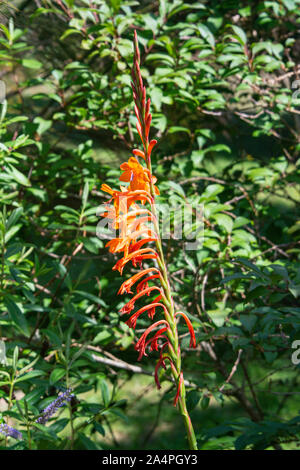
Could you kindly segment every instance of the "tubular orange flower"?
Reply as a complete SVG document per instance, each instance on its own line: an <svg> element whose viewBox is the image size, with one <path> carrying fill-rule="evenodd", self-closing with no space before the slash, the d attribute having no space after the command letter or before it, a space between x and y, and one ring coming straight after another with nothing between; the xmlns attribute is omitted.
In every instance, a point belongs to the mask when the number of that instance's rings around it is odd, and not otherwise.
<svg viewBox="0 0 300 470"><path fill-rule="evenodd" d="M181 363L181 355L177 327L176 316L180 315L184 318L190 334L190 347L196 347L196 340L194 330L191 322L186 314L182 312L175 313L173 300L166 268L156 213L155 197L160 193L155 185L156 179L152 173L151 160L151 154L157 141L153 139L149 141L150 128L152 117L150 111L150 99L146 100L146 89L143 82L140 70L140 57L136 32L134 32L134 63L132 71L132 86L134 102L134 109L137 119L137 129L144 150L133 149L134 156L120 166L121 171L120 182L127 183L127 187L121 186L120 191L114 190L107 184L103 184L101 189L109 194L113 203L113 208L108 208L104 216L108 218L111 226L119 231L118 236L106 244L111 253L124 253L113 268L122 274L125 267L130 261L134 267L139 267L141 270L123 282L117 294L133 294L131 289L136 286L136 294L120 310L121 314L131 314L130 318L126 322L131 328L135 328L138 319L145 311L151 320L159 314L163 317L148 327L137 342L135 348L139 353L138 360L147 355L147 348L151 351L160 349L160 356L155 368L155 382L160 389L158 374L160 367L166 368L166 361L170 363L173 380L177 386L177 390L174 401L174 406L178 405L184 420L190 448L197 449L197 443L186 405L186 394ZM135 308L135 303L145 296L149 297L154 291L158 291L158 295L144 306L132 313ZM149 260L156 262L156 267L142 267ZM146 162L144 167L138 160L139 156ZM160 286L148 285L154 281L158 281ZM155 247L148 247L149 243L155 244ZM141 208L137 203L142 203ZM144 206L149 204L149 209Z"/></svg>
<svg viewBox="0 0 300 470"><path fill-rule="evenodd" d="M146 341L147 337L153 329L162 324L166 325L167 326L167 330L169 330L170 326L168 322L164 319L156 322L148 327L136 344L135 347L136 350L139 351L139 355L138 359L140 360L141 359L143 355L147 355L145 350L146 348Z"/></svg>
<svg viewBox="0 0 300 470"><path fill-rule="evenodd" d="M128 254L122 258L117 262L113 268L113 270L119 270L120 274L122 274L125 264L131 260L133 263L135 267L137 263L143 263L141 262L145 259L154 259L158 257L156 251L150 248L146 248L144 249L138 250L129 254Z"/></svg>
<svg viewBox="0 0 300 470"><path fill-rule="evenodd" d="M158 274L155 275L149 276L145 279L140 282L137 286L136 288L137 292L140 292L148 288L148 282L151 280L159 278L161 276Z"/></svg>
<svg viewBox="0 0 300 470"><path fill-rule="evenodd" d="M177 312L175 315L175 318L177 315L181 315L184 319L188 327L190 334L190 347L196 347L196 340L194 331L191 322L185 313L181 312Z"/></svg>
<svg viewBox="0 0 300 470"><path fill-rule="evenodd" d="M157 269L153 267L142 270L124 282L122 284L117 294L132 293L130 290L133 285L146 274L151 273L149 272L154 271L158 273L155 276L156 278L160 277L160 271ZM154 276L150 277L154 278Z"/></svg>
<svg viewBox="0 0 300 470"><path fill-rule="evenodd" d="M131 312L134 308L135 302L140 298L145 295L149 295L153 290L157 290L161 293L162 292L160 288L156 286L152 286L145 289L138 293L132 298L130 300L127 304L120 309L121 314L126 314Z"/></svg>

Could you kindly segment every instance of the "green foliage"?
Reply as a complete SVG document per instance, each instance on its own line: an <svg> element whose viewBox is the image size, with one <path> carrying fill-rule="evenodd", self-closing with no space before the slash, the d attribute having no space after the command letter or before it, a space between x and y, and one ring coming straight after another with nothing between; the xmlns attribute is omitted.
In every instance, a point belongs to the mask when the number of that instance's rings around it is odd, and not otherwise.
<svg viewBox="0 0 300 470"><path fill-rule="evenodd" d="M118 164L128 157L137 139L130 84L133 26L137 29L141 46L142 74L152 101L153 123L158 144L153 153L155 175L159 178L160 203L204 204L204 241L196 250L186 250L187 232L184 240L172 239L164 243L176 305L191 315L199 346L196 353L190 351L185 337L182 344L189 383L188 401L202 449L229 448L244 449L293 448L299 435L299 413L297 397L299 367L291 362L293 340L299 340L300 248L298 208L300 199L298 82L300 1L296 0L242 2L237 0L186 3L180 0L153 2L82 0L56 2L48 0L38 9L34 2L19 2L0 26L0 51L1 79L6 83L6 98L0 106L0 244L1 258L0 281L0 397L7 404L1 416L23 432L24 441L1 440L0 447L46 449L94 449L117 446L112 429L130 417L135 404L122 399L122 385L132 380L134 333L126 326L118 311L124 300L115 296L121 280L111 270L114 261L104 248L104 241L96 237L98 207L108 199L100 191L101 183L116 184ZM45 426L34 423L37 416L65 387L72 387L76 398ZM236 408L231 419L226 412L233 402ZM154 369L144 363L141 368L148 374ZM172 441L161 445L172 449ZM6 360L2 359L5 344Z"/></svg>

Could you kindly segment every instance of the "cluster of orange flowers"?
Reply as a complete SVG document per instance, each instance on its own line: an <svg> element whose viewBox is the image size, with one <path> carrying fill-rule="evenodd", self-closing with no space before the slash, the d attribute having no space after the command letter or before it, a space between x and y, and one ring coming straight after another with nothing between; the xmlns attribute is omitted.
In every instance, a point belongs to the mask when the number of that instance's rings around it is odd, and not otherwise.
<svg viewBox="0 0 300 470"><path fill-rule="evenodd" d="M143 247L147 243L156 241L158 237L157 233L148 224L154 221L154 214L143 205L147 202L151 205L153 201L150 191L149 183L151 178L154 185L156 178L132 156L128 162L121 165L122 174L120 178L121 182L130 182L126 188L121 186L120 191L116 191L104 184L101 189L112 196L113 208L107 205L107 212L102 215L110 219L110 226L114 229L119 231L119 237L110 240L106 245L111 253L123 253L122 257L113 268L122 274L125 265L131 261L134 267L143 267L142 263L146 260L159 258L156 250L150 247ZM130 327L135 328L138 317L144 312L148 311L148 316L153 319L157 306L166 309L164 304L160 303L163 293L160 287L154 286L149 286L149 282L162 276L158 268L152 267L140 271L124 282L119 289L119 294L129 293L133 294L131 288L139 281L136 287L136 294L121 310L121 314L128 314L135 308L135 302L145 295L149 296L151 292L158 291L158 296L149 304L136 311L126 322ZM144 343L142 339L146 337L151 330L157 326L155 323L136 345L136 349L140 350L139 360L145 352L145 348L151 343ZM156 333L154 338L151 342L153 348L157 350L157 341L160 335L168 329L166 327ZM159 194L158 188L155 186L155 193ZM141 202L141 206L136 203Z"/></svg>
<svg viewBox="0 0 300 470"><path fill-rule="evenodd" d="M141 248L145 243L157 240L157 235L146 223L152 221L154 216L149 210L144 207L140 207L137 203L139 201L143 205L147 202L151 204L153 199L150 193L150 177L154 185L156 179L150 175L148 170L139 163L136 158L131 157L128 162L124 163L120 167L123 173L119 179L123 182L129 182L128 187L121 187L119 191L114 190L104 183L101 189L111 195L114 204L113 208L108 207L108 211L103 215L111 220L110 224L113 229L118 230L120 236L109 241L106 245L112 253L124 252L123 256L112 269L118 270L122 274L124 266L131 260L135 268L138 264L141 266L142 261L146 259L152 259L157 257L156 251L151 248ZM156 194L160 193L156 187ZM138 237L143 237L139 242Z"/></svg>

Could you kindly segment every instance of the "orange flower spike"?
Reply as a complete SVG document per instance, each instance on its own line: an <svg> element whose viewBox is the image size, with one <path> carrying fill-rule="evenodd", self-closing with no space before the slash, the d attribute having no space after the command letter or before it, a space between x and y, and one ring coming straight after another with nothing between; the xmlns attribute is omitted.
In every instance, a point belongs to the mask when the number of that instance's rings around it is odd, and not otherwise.
<svg viewBox="0 0 300 470"><path fill-rule="evenodd" d="M114 206L122 208L123 213L127 213L129 207L137 201L142 201L147 202L151 204L153 199L151 195L148 190L142 189L136 189L132 190L132 188L127 188L121 187L121 191L113 190L110 186L106 184L102 184L101 189L103 191L109 193L114 201Z"/></svg>
<svg viewBox="0 0 300 470"><path fill-rule="evenodd" d="M141 236L145 236L147 238L145 238L148 242L154 240L154 242L157 238L155 232L151 231L148 227L144 226L139 230L129 233L128 238L129 239L130 239L134 242L131 251L135 251L137 250L139 246L144 244L144 239L139 241L139 242L134 241L135 240L139 237ZM140 245L138 245L138 244L140 241Z"/></svg>
<svg viewBox="0 0 300 470"><path fill-rule="evenodd" d="M161 284L166 301L164 302L169 313L165 316L167 323L171 327L168 331L168 342L163 346L168 348L168 353L167 357L170 361L173 378L177 384L177 391L174 403L179 405L180 411L183 417L187 433L190 449L197 449L197 444L192 424L186 406L186 397L185 387L181 365L181 357L174 305L169 282L167 269L165 264L163 251L161 241L159 235L159 228L156 224L156 229L158 233L158 238L156 242L157 251L159 255L158 260ZM135 104L139 110L137 127L142 141L144 156L145 154L150 186L150 192L153 198L152 211L156 216L155 197L156 193L155 186L155 181L152 175L151 162L151 156L153 149L157 142L154 138L149 142L150 129L152 117L150 111L150 107L151 103L149 98L146 103L146 95L140 69L140 56L137 35L135 31L134 36L134 62L132 74L133 80L134 98ZM195 335L191 323L186 315L183 315L189 329L191 337L191 345L196 347ZM144 334L136 346L140 351L139 359L143 354L145 349ZM155 371L155 378L159 386L157 372L160 365L165 366L165 359L161 357ZM143 279L137 287L141 289L148 286L147 279ZM148 275L149 279L153 276Z"/></svg>
<svg viewBox="0 0 300 470"><path fill-rule="evenodd" d="M138 360L147 355L146 348L150 345L150 351L160 349L160 357L155 368L155 380L159 389L158 371L161 366L166 368L166 360L170 362L173 379L177 386L174 406L178 405L184 421L190 449L197 450L197 444L192 424L187 410L185 385L181 363L181 356L177 326L176 315L182 315L190 332L190 346L196 347L196 341L193 327L187 315L182 312L175 313L169 278L165 262L158 224L155 200L160 190L155 186L156 178L152 173L151 156L154 147L157 143L156 139L149 140L152 117L150 111L151 101L146 99L146 89L144 85L140 68L140 56L137 35L134 31L134 58L132 72L132 86L134 102L134 110L137 118L136 127L144 150L133 149L134 156L120 166L121 172L120 181L128 183L128 187L121 187L121 191L116 191L106 184L102 184L102 189L109 194L114 203L114 210L106 212L104 216L112 220L112 225L119 230L118 236L106 244L112 253L123 252L123 257L119 259L113 268L122 274L124 267L131 261L133 266L141 268L138 272L121 284L118 294L133 294L132 287L136 285L136 293L121 310L122 314L130 314L134 308L136 301L158 289L159 294L152 302L138 309L126 322L130 327L135 328L138 318L142 313L147 312L150 320L157 315L163 318L148 326L134 347L139 353ZM153 260L158 267L142 268L143 262ZM141 157L146 163L145 167L134 157ZM160 286L149 286L149 282L158 281ZM149 242L155 244L155 248L146 247ZM149 338L150 333L155 329L154 336ZM150 210L144 207L148 202ZM137 202L141 203L142 207L137 206ZM150 229L148 225L150 221L152 225Z"/></svg>
<svg viewBox="0 0 300 470"><path fill-rule="evenodd" d="M145 244L154 241L156 241L157 237L156 236L153 238L146 238L138 241L132 244L131 243L130 249L129 251L131 252L137 250L138 250Z"/></svg>
<svg viewBox="0 0 300 470"><path fill-rule="evenodd" d="M143 190L149 192L148 190L149 182L149 178L143 167L139 163L133 156L127 162L122 164L120 168L123 172L119 179L123 182L129 182L129 189L133 191L138 190Z"/></svg>

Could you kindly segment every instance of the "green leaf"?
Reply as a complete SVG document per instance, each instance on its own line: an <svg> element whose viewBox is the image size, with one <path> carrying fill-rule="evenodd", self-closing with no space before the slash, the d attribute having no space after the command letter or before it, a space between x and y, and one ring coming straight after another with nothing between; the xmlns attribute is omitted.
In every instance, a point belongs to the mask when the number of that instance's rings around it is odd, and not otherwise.
<svg viewBox="0 0 300 470"><path fill-rule="evenodd" d="M219 214L213 214L212 217L216 220L217 224L225 228L225 229L227 233L231 233L232 231L233 225L233 221L231 217L225 214L217 213Z"/></svg>
<svg viewBox="0 0 300 470"><path fill-rule="evenodd" d="M213 310L207 310L207 313L217 327L221 327L224 325L227 315L231 312L231 308L225 308L225 305L221 302L216 302L216 304L218 308Z"/></svg>
<svg viewBox="0 0 300 470"><path fill-rule="evenodd" d="M190 130L188 128L180 126L172 126L168 129L168 133L171 134L173 133L184 132L190 135Z"/></svg>
<svg viewBox="0 0 300 470"><path fill-rule="evenodd" d="M198 27L199 31L201 35L210 45L213 49L215 46L215 40L214 36L210 30L207 26L203 24L199 24Z"/></svg>
<svg viewBox="0 0 300 470"><path fill-rule="evenodd" d="M163 95L163 93L161 89L157 87L154 87L150 92L151 97L151 101L153 104L157 112L161 111L161 106Z"/></svg>
<svg viewBox="0 0 300 470"><path fill-rule="evenodd" d="M17 367L19 355L19 349L17 345L14 349L13 356L13 367L15 373L17 371Z"/></svg>
<svg viewBox="0 0 300 470"><path fill-rule="evenodd" d="M32 69L40 69L42 67L42 63L39 61L35 59L22 59L21 62L24 67Z"/></svg>
<svg viewBox="0 0 300 470"><path fill-rule="evenodd" d="M91 439L81 432L78 432L78 437L83 445L84 445L84 448L88 450L101 450L101 448L99 444L94 443Z"/></svg>
<svg viewBox="0 0 300 470"><path fill-rule="evenodd" d="M100 298L88 292L76 290L75 292L74 290L74 294L76 294L80 295L80 296L88 299L95 303L104 307L106 307L106 305L104 301Z"/></svg>
<svg viewBox="0 0 300 470"><path fill-rule="evenodd" d="M166 64L169 65L175 65L174 59L167 54L163 53L155 53L151 54L148 54L146 58L146 62L155 61L161 62Z"/></svg>
<svg viewBox="0 0 300 470"><path fill-rule="evenodd" d="M13 166L12 165L8 165L8 172L16 182L24 186L31 186L31 184L28 178Z"/></svg>
<svg viewBox="0 0 300 470"><path fill-rule="evenodd" d="M65 375L66 374L66 370L61 368L56 368L51 372L49 380L51 385L57 382L62 379Z"/></svg>
<svg viewBox="0 0 300 470"><path fill-rule="evenodd" d="M208 408L210 401L210 397L206 395L203 395L200 403L201 408L204 410Z"/></svg>
<svg viewBox="0 0 300 470"><path fill-rule="evenodd" d="M173 189L173 191L177 192L182 198L186 198L185 193L181 185L173 181L168 181L168 186Z"/></svg>
<svg viewBox="0 0 300 470"><path fill-rule="evenodd" d="M232 26L231 26L237 37L240 43L240 44L244 46L247 42L247 37L244 31L239 27L234 25Z"/></svg>
<svg viewBox="0 0 300 470"><path fill-rule="evenodd" d="M103 379L100 383L101 392L102 396L102 398L104 405L107 408L109 406L110 400L110 394L108 386L106 381L104 380Z"/></svg>
<svg viewBox="0 0 300 470"><path fill-rule="evenodd" d="M196 407L199 402L202 395L202 393L198 391L194 390L187 392L187 407L189 412L191 412Z"/></svg>
<svg viewBox="0 0 300 470"><path fill-rule="evenodd" d="M22 312L19 307L14 301L12 297L13 296L6 296L4 302L5 305L10 315L12 320L17 327L20 331L23 334L29 338L30 334L28 324L24 314Z"/></svg>
<svg viewBox="0 0 300 470"><path fill-rule="evenodd" d="M83 211L85 208L87 203L89 191L89 183L90 182L86 181L84 187L82 197L82 203Z"/></svg>
<svg viewBox="0 0 300 470"><path fill-rule="evenodd" d="M45 132L51 128L52 124L52 120L48 120L44 119L43 118L38 116L33 121L34 123L38 125L37 131L36 132L40 135L44 134Z"/></svg>
<svg viewBox="0 0 300 470"><path fill-rule="evenodd" d="M19 219L23 213L23 207L19 207L12 212L6 223L6 230L8 230L13 226L14 226Z"/></svg>
<svg viewBox="0 0 300 470"><path fill-rule="evenodd" d="M18 382L27 381L32 381L30 380L36 377L40 377L38 376L44 375L44 371L40 370L33 370L22 376L17 378L15 382L18 383Z"/></svg>
<svg viewBox="0 0 300 470"><path fill-rule="evenodd" d="M296 284L289 286L289 290L294 297L297 298L300 296L300 284L296 285Z"/></svg>
<svg viewBox="0 0 300 470"><path fill-rule="evenodd" d="M247 331L252 331L255 324L257 320L257 317L254 315L249 314L247 315L240 315L240 319L242 324Z"/></svg>

